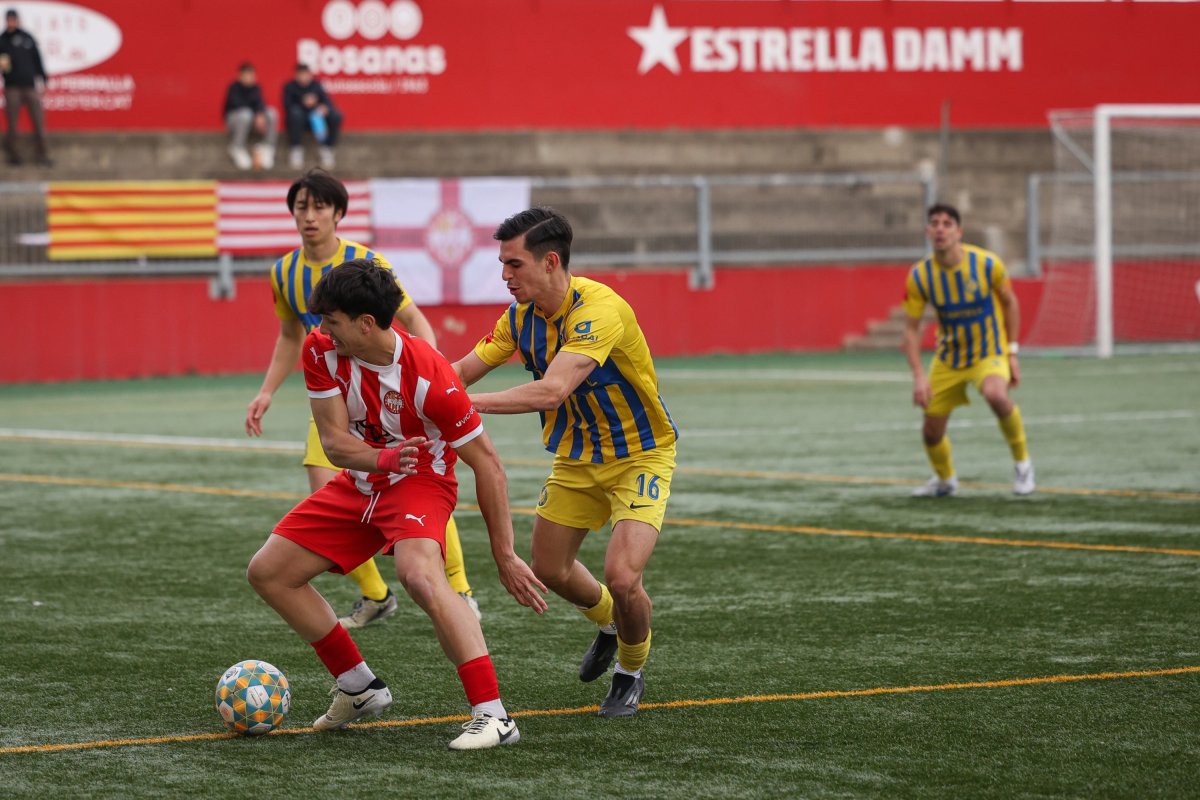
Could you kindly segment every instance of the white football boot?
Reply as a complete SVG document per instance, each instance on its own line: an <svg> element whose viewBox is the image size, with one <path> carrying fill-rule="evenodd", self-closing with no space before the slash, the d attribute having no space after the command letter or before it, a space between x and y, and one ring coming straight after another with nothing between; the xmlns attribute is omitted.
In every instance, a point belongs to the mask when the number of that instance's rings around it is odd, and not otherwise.
<svg viewBox="0 0 1200 800"><path fill-rule="evenodd" d="M463 724L464 733L449 743L448 747L452 750L465 750L484 749L502 745L516 744L520 739L520 733L514 720L510 718L497 718L482 712L476 712L470 721Z"/></svg>
<svg viewBox="0 0 1200 800"><path fill-rule="evenodd" d="M350 613L346 616L339 618L339 622L348 630L361 628L372 622L385 618L395 612L398 607L398 601L396 595L389 589L384 599L380 601L375 601L363 596L355 602Z"/></svg>
<svg viewBox="0 0 1200 800"><path fill-rule="evenodd" d="M1022 496L1026 496L1032 494L1036 489L1034 467L1030 459L1026 459L1015 463L1014 470L1015 475L1012 490L1015 495Z"/></svg>
<svg viewBox="0 0 1200 800"><path fill-rule="evenodd" d="M958 489L958 480L956 475L944 480L934 476L925 483L919 486L911 492L913 497L942 497L951 496L957 493Z"/></svg>
<svg viewBox="0 0 1200 800"><path fill-rule="evenodd" d="M335 687L331 692L334 698L328 711L313 722L312 727L318 730L338 730L365 716L378 717L392 704L392 694L382 680L376 678L367 689L355 694L349 694Z"/></svg>

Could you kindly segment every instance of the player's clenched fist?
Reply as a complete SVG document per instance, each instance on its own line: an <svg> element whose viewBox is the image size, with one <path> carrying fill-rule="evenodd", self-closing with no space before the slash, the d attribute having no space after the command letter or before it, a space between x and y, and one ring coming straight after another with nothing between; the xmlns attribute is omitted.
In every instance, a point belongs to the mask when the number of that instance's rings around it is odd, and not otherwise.
<svg viewBox="0 0 1200 800"><path fill-rule="evenodd" d="M428 449L433 442L423 437L414 437L405 440L398 447L381 449L377 457L376 466L380 472L410 475L415 473L415 467L417 463L417 457L422 449Z"/></svg>

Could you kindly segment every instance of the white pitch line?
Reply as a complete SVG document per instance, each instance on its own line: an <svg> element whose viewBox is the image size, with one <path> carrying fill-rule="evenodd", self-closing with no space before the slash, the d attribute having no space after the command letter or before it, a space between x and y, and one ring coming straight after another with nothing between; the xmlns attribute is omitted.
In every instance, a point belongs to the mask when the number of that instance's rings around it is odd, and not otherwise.
<svg viewBox="0 0 1200 800"><path fill-rule="evenodd" d="M24 439L89 443L105 442L149 446L211 448L292 453L303 452L305 446L301 442L255 439L219 438L50 430L40 429L0 428L0 439ZM1072 425L1109 422L1162 421L1200 418L1200 412L1190 409L1132 412L1114 412L1095 414L1072 414L1024 417L1027 426ZM784 434L815 436L841 435L853 433L906 432L920 429L919 417L911 421L887 423L862 423L839 429L824 428L772 427L739 429L738 435L767 434L773 436ZM978 420L966 418L951 419L950 429L993 428L996 422L990 417ZM684 431L685 438L729 437L729 428L711 429L689 428Z"/></svg>
<svg viewBox="0 0 1200 800"><path fill-rule="evenodd" d="M1058 425L1073 425L1106 422L1160 421L1198 418L1200 413L1189 409L1136 412L1116 412L1096 414L1074 414L1039 416L1024 416L1024 423L1030 427ZM815 436L845 435L851 433L907 432L920 430L922 420L918 417L911 421L899 422L860 423L846 428L810 428L786 427L738 428L737 435L741 436L758 434L776 436L785 434ZM990 417L978 420L967 418L952 419L949 424L949 430L977 428L993 429L997 423ZM731 434L728 428L709 429L689 428L683 432L686 438L704 438L727 437Z"/></svg>

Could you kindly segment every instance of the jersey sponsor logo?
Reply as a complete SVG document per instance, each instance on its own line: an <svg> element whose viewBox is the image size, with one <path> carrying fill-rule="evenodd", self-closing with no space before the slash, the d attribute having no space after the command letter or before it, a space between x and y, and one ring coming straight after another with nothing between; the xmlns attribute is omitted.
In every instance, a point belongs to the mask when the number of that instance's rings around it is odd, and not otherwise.
<svg viewBox="0 0 1200 800"><path fill-rule="evenodd" d="M588 320L576 324L573 329L576 334L586 334L590 333L592 322Z"/></svg>
<svg viewBox="0 0 1200 800"><path fill-rule="evenodd" d="M451 386L445 390L445 395L449 395L459 390L457 386Z"/></svg>
<svg viewBox="0 0 1200 800"><path fill-rule="evenodd" d="M385 395L382 402L387 411L393 414L397 414L402 410L404 406L402 398L399 392L390 389Z"/></svg>
<svg viewBox="0 0 1200 800"><path fill-rule="evenodd" d="M476 412L476 408L472 405L466 415L461 419L455 423L455 427L459 428L471 421Z"/></svg>
<svg viewBox="0 0 1200 800"><path fill-rule="evenodd" d="M309 349L314 359L314 363L320 363L320 356L316 347L311 345Z"/></svg>
<svg viewBox="0 0 1200 800"><path fill-rule="evenodd" d="M425 524L424 520L427 514L418 516L410 513L406 513L405 520L412 520L417 521L423 528Z"/></svg>
<svg viewBox="0 0 1200 800"><path fill-rule="evenodd" d="M640 504L631 502L628 507L632 510L637 510L653 506L653 503L648 503Z"/></svg>
<svg viewBox="0 0 1200 800"><path fill-rule="evenodd" d="M541 489L537 506L542 507L546 505L548 501L548 490L544 485L542 489Z"/></svg>

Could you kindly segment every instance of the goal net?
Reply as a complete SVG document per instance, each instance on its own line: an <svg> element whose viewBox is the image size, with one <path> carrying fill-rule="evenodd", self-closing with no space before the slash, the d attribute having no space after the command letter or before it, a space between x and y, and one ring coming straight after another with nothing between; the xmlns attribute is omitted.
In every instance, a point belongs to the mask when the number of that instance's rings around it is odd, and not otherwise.
<svg viewBox="0 0 1200 800"><path fill-rule="evenodd" d="M1102 105L1087 111L1051 111L1050 126L1054 137L1056 172L1042 176L1037 258L1044 279L1038 310L1024 339L1031 345L1089 352L1108 358L1118 348L1185 342L1200 346L1200 105Z"/></svg>

